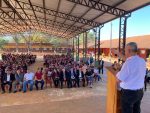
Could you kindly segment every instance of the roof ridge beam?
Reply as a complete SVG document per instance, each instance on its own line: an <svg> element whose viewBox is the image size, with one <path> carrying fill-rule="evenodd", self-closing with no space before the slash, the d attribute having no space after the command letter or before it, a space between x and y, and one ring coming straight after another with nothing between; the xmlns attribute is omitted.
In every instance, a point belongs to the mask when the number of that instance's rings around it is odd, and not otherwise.
<svg viewBox="0 0 150 113"><path fill-rule="evenodd" d="M118 17L122 16L126 14L128 14L128 12L122 9L121 9L114 7L111 6L100 2L98 2L94 0L67 0L67 1L82 5L83 6L84 6L97 10L104 12L106 12L110 14L114 15Z"/></svg>

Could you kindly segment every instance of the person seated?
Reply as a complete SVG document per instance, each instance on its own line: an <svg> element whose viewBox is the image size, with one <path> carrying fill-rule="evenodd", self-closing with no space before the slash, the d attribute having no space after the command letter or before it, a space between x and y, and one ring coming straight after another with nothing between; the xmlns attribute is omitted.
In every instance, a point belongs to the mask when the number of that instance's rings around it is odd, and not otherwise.
<svg viewBox="0 0 150 113"><path fill-rule="evenodd" d="M45 80L46 88L48 83L49 83L51 88L52 88L52 68L46 68L44 71L45 76Z"/></svg>
<svg viewBox="0 0 150 113"><path fill-rule="evenodd" d="M23 86L23 83L24 75L25 74L21 73L20 67L18 70L17 68L17 71L15 75L15 80L13 84L14 92L15 94L17 91L17 85L19 85L19 91L21 91Z"/></svg>
<svg viewBox="0 0 150 113"><path fill-rule="evenodd" d="M5 86L8 85L9 87L9 93L11 93L12 89L12 84L15 79L15 76L11 73L11 69L7 68L6 69L5 73L6 72L5 74L1 76L1 82L2 94L5 93Z"/></svg>
<svg viewBox="0 0 150 113"><path fill-rule="evenodd" d="M89 87L92 88L93 82L93 74L90 68L89 67L86 71L85 75L87 78L87 82Z"/></svg>
<svg viewBox="0 0 150 113"><path fill-rule="evenodd" d="M97 68L94 68L94 73L95 83L97 79L99 81L100 81L101 77L99 73Z"/></svg>
<svg viewBox="0 0 150 113"><path fill-rule="evenodd" d="M43 90L44 82L44 76L41 70L41 69L38 68L37 72L35 74L35 82L36 90L40 89L39 88L38 85L40 82L41 86L41 90Z"/></svg>
<svg viewBox="0 0 150 113"><path fill-rule="evenodd" d="M34 81L34 73L32 72L27 69L27 72L24 76L23 89L23 93L25 93L27 89L27 86L29 83L30 87L30 91L34 90L33 89Z"/></svg>

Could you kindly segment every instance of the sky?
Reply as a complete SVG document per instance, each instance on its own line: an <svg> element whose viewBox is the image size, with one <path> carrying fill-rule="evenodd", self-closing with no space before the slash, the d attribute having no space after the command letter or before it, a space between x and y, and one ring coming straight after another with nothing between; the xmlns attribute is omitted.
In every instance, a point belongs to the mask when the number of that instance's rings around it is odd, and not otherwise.
<svg viewBox="0 0 150 113"><path fill-rule="evenodd" d="M150 5L148 6L143 8L136 11L132 13L130 18L128 18L127 23L127 37L139 36L144 35L150 35ZM105 24L103 28L102 27L101 36L101 40L106 40L110 39L111 27L111 22L110 22L106 24ZM112 21L112 38L118 38L119 36L119 19L115 19L117 20Z"/></svg>

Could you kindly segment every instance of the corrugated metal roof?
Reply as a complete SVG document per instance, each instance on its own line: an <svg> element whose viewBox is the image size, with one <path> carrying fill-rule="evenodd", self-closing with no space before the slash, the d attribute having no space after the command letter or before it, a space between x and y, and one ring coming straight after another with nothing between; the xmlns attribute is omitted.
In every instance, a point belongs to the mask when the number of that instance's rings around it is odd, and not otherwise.
<svg viewBox="0 0 150 113"><path fill-rule="evenodd" d="M0 9L0 14L1 12L0 19L0 33L12 33L23 32L32 30L44 32L53 35L60 37L67 38L73 37L85 31L105 23L121 16L135 10L139 8L150 4L150 0L0 0L2 1Z"/></svg>

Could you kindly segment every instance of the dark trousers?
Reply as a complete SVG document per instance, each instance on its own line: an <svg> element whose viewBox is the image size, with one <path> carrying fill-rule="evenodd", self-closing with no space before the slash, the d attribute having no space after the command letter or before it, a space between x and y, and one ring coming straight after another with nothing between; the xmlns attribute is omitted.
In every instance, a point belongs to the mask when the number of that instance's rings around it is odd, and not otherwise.
<svg viewBox="0 0 150 113"><path fill-rule="evenodd" d="M12 82L4 82L6 83L1 83L1 87L3 92L5 92L5 85L9 85L9 91L13 90L12 89Z"/></svg>
<svg viewBox="0 0 150 113"><path fill-rule="evenodd" d="M143 95L143 89L134 91L130 90L126 90L122 89L121 94L121 101L122 113L141 113L141 109L140 108L141 102Z"/></svg>
<svg viewBox="0 0 150 113"><path fill-rule="evenodd" d="M54 80L54 86L57 88L59 85L59 80L60 79L56 78Z"/></svg>
<svg viewBox="0 0 150 113"><path fill-rule="evenodd" d="M40 82L41 86L41 89L43 89L44 84L44 80L38 81L36 79L35 84L37 91L39 89L38 85Z"/></svg>
<svg viewBox="0 0 150 113"><path fill-rule="evenodd" d="M97 70L99 70L99 74L103 74L103 67L101 67Z"/></svg>
<svg viewBox="0 0 150 113"><path fill-rule="evenodd" d="M62 90L63 86L63 81L65 80L60 80L60 87Z"/></svg>
<svg viewBox="0 0 150 113"><path fill-rule="evenodd" d="M147 77L146 81L149 83L150 81L150 77Z"/></svg>
<svg viewBox="0 0 150 113"><path fill-rule="evenodd" d="M82 86L85 87L85 78L82 78Z"/></svg>
<svg viewBox="0 0 150 113"><path fill-rule="evenodd" d="M80 82L79 78L76 78L75 81L75 88L77 84L77 87L80 87Z"/></svg>
<svg viewBox="0 0 150 113"><path fill-rule="evenodd" d="M146 92L147 89L147 81L145 79L144 84L144 88Z"/></svg>
<svg viewBox="0 0 150 113"><path fill-rule="evenodd" d="M67 79L67 86L68 88L72 88L72 83L71 79Z"/></svg>

